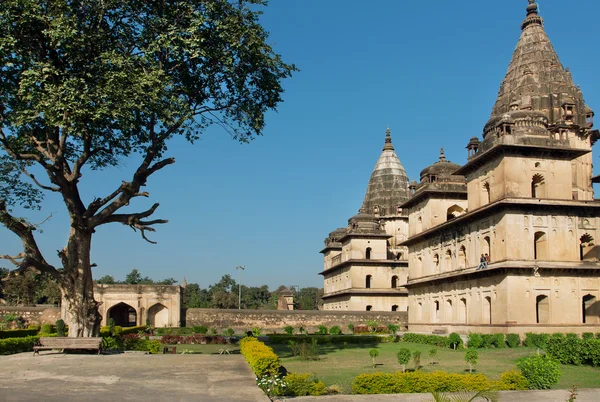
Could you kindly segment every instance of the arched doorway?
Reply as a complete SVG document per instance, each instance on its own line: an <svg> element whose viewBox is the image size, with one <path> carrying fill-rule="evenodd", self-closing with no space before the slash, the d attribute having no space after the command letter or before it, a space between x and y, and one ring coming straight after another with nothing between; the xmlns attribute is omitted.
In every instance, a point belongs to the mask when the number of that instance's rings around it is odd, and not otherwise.
<svg viewBox="0 0 600 402"><path fill-rule="evenodd" d="M483 189L483 196L484 202L489 204L491 202L490 187L489 183L485 182L482 187Z"/></svg>
<svg viewBox="0 0 600 402"><path fill-rule="evenodd" d="M121 302L114 306L109 309L107 315L109 320L111 318L115 321L115 325L123 327L135 326L137 323L137 313L135 309L129 305L123 302Z"/></svg>
<svg viewBox="0 0 600 402"><path fill-rule="evenodd" d="M588 294L582 298L582 303L583 323L588 324L596 324L600 322L600 315L598 310L600 309L598 305L597 299L594 295Z"/></svg>
<svg viewBox="0 0 600 402"><path fill-rule="evenodd" d="M536 174L532 177L531 188L531 194L532 198L541 198L545 197L545 188L544 177L540 174Z"/></svg>
<svg viewBox="0 0 600 402"><path fill-rule="evenodd" d="M459 310L459 315L458 319L460 324L461 323L466 324L467 322L467 311L466 306L467 308L467 302L465 298L461 298L463 299L460 299Z"/></svg>
<svg viewBox="0 0 600 402"><path fill-rule="evenodd" d="M398 276L394 275L391 279L391 288L394 289L398 287Z"/></svg>
<svg viewBox="0 0 600 402"><path fill-rule="evenodd" d="M464 209L461 207L457 205L453 205L447 209L447 221L451 220L463 214L464 214Z"/></svg>
<svg viewBox="0 0 600 402"><path fill-rule="evenodd" d="M365 287L367 288L371 288L371 284L372 276L370 275L366 275L365 282Z"/></svg>
<svg viewBox="0 0 600 402"><path fill-rule="evenodd" d="M452 300L448 299L447 301L446 299L446 310L444 320L447 323L452 323L453 321L453 305Z"/></svg>
<svg viewBox="0 0 600 402"><path fill-rule="evenodd" d="M593 250L594 252L594 239L590 234L586 233L580 238L580 260L582 261L586 260L591 261L595 260Z"/></svg>
<svg viewBox="0 0 600 402"><path fill-rule="evenodd" d="M148 309L148 321L151 326L158 328L169 326L169 313L167 307L159 303L157 303Z"/></svg>
<svg viewBox="0 0 600 402"><path fill-rule="evenodd" d="M544 295L538 295L536 298L536 323L541 324L548 324L550 321L549 304L549 300L548 296Z"/></svg>
<svg viewBox="0 0 600 402"><path fill-rule="evenodd" d="M536 232L534 235L534 259L545 260L548 258L547 253L547 243L546 234L543 232Z"/></svg>
<svg viewBox="0 0 600 402"><path fill-rule="evenodd" d="M467 267L467 262L466 249L464 245L463 245L459 248L458 257L458 267L459 269L463 269Z"/></svg>
<svg viewBox="0 0 600 402"><path fill-rule="evenodd" d="M398 311L398 307L400 306L397 305L392 305L391 311L394 312Z"/></svg>
<svg viewBox="0 0 600 402"><path fill-rule="evenodd" d="M486 324L492 324L492 313L491 296L490 298L489 296L484 298L483 315L483 323Z"/></svg>
<svg viewBox="0 0 600 402"><path fill-rule="evenodd" d="M366 249L366 258L367 260L371 259L371 253L372 249L370 247Z"/></svg>

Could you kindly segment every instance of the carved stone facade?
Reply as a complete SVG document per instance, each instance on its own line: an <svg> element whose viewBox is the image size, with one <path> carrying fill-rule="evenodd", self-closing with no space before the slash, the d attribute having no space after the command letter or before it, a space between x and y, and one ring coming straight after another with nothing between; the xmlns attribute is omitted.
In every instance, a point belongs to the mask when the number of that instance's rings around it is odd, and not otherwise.
<svg viewBox="0 0 600 402"><path fill-rule="evenodd" d="M110 318L115 319L116 325L125 327L130 326L139 326L148 324L157 327L179 327L181 323L182 293L182 287L178 285L110 285L96 284L94 290L95 300L100 303L99 312L102 317L101 325L106 326Z"/></svg>
<svg viewBox="0 0 600 402"><path fill-rule="evenodd" d="M325 240L325 248L320 252L324 254L324 283L323 310L378 311L407 311L407 290L401 286L407 282L408 272L407 248L399 245L408 238L408 217L399 205L409 199L408 178L392 144L390 131L388 128L382 153L371 176L364 201L358 215L349 219L348 228L340 228L331 233Z"/></svg>
<svg viewBox="0 0 600 402"><path fill-rule="evenodd" d="M403 244L409 248L409 327L411 331L482 332L598 332L600 328L600 251L596 243L600 235L600 201L594 201L592 183L592 146L598 137L598 131L592 130L594 113L585 103L580 88L575 86L568 70L563 68L545 32L536 4L530 0L521 35L489 121L484 127L483 142L474 137L468 142L468 163L452 172L452 178L467 178L459 192L457 179L453 190L445 181L445 190L437 194L416 190L415 195L401 207L408 209L411 237ZM448 208L445 221L443 208Z"/></svg>

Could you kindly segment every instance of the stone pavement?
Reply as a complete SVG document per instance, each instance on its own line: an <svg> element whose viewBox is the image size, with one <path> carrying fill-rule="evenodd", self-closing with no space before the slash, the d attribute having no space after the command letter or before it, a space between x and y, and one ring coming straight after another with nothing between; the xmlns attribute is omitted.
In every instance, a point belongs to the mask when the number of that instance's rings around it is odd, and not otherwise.
<svg viewBox="0 0 600 402"><path fill-rule="evenodd" d="M0 402L23 401L67 402L76 401L104 402L111 401L197 401L207 402L220 401L269 402L268 398L256 385L255 376L241 355L149 355L135 354L93 355L66 355L43 351L40 356L32 357L31 352L9 356L0 356Z"/></svg>
<svg viewBox="0 0 600 402"><path fill-rule="evenodd" d="M433 398L431 394L400 394L396 395L345 395L310 397L302 397L290 399L290 401L297 402L434 402ZM548 391L504 391L498 393L498 402L564 402L568 400L570 394L568 390L550 390ZM600 389L579 389L575 402L600 402Z"/></svg>

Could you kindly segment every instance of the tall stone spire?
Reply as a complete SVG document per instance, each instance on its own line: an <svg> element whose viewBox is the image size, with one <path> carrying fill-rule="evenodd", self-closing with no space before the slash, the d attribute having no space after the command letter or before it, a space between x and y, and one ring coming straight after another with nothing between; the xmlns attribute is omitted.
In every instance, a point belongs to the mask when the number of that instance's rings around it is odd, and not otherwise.
<svg viewBox="0 0 600 402"><path fill-rule="evenodd" d="M386 130L385 142L382 153L377 162L370 178L366 194L360 212L364 214L377 215L383 216L388 215L395 215L397 212L397 206L405 201L409 199L408 178L406 172L395 152L392 142L390 128Z"/></svg>
<svg viewBox="0 0 600 402"><path fill-rule="evenodd" d="M534 111L543 113L548 118L548 124L552 125L564 119L566 112L565 105L572 105L572 123L582 126L586 125L586 117L589 111L584 102L582 93L574 83L570 71L563 67L554 48L543 27L543 19L538 13L538 6L534 0L528 0L527 15L521 26L522 32L511 59L507 73L500 87L497 99L492 111L491 118L484 130L484 138L489 130L502 116L509 112L520 111Z"/></svg>

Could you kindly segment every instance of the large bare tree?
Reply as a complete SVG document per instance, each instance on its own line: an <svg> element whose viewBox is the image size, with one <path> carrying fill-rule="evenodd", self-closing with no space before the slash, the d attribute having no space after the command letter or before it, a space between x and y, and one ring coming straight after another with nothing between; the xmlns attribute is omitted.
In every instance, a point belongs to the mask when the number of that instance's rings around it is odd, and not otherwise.
<svg viewBox="0 0 600 402"><path fill-rule="evenodd" d="M16 255L1 255L21 271L32 269L51 274L59 284L66 306L69 336L92 336L98 334L100 318L94 298L90 254L93 232L101 225L121 223L137 230L146 241L156 225L168 222L152 217L159 205L135 214L121 211L137 197L150 197L143 188L152 174L175 162L174 158L165 156L168 140L175 136L183 136L192 143L211 124L220 124L239 141L248 141L263 131L265 111L277 108L283 91L281 82L295 70L295 66L284 63L267 43L268 35L257 20L266 0L1 0L0 5L0 223L21 239L23 250ZM70 219L70 235L64 248L58 251L62 267L53 266L43 255L36 241L36 225L15 215L15 207L40 208L44 193L60 193ZM101 170L135 154L141 155L142 160L132 176L115 185L114 191L97 197L85 204L78 188L87 169Z"/></svg>

